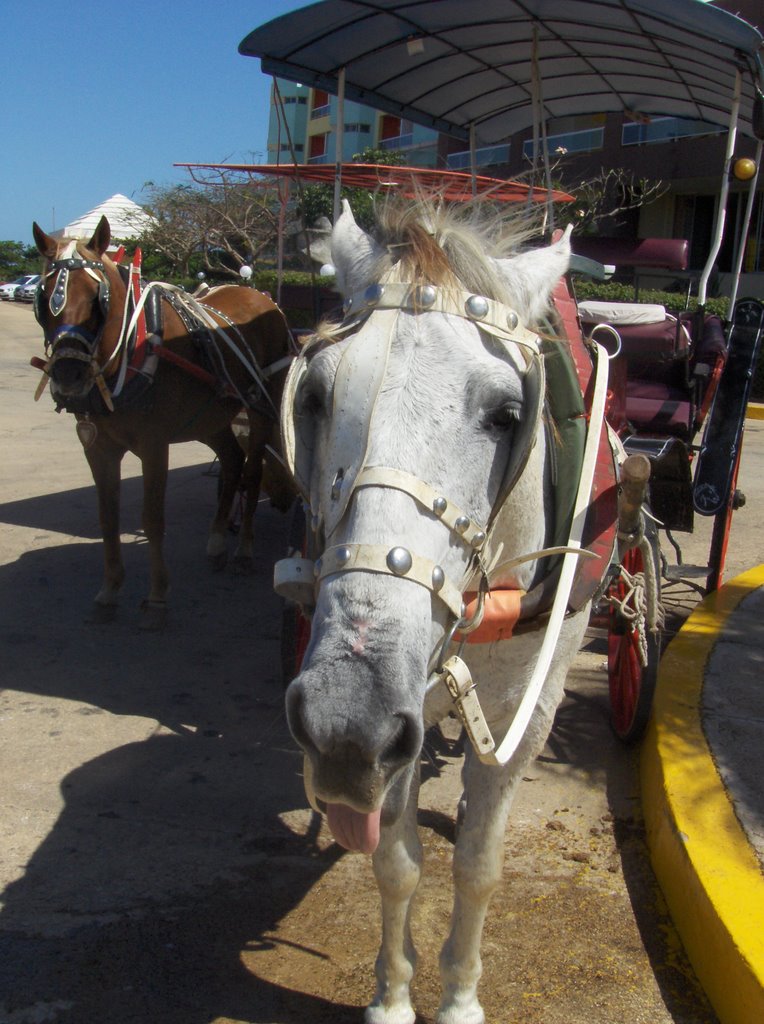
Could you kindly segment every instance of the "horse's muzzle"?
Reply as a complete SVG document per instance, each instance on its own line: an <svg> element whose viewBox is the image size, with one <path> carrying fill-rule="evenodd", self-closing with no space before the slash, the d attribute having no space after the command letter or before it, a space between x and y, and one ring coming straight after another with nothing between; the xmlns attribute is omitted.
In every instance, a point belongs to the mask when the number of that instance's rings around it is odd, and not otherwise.
<svg viewBox="0 0 764 1024"><path fill-rule="evenodd" d="M309 668L297 677L288 688L286 701L288 721L294 738L302 748L311 765L311 783L317 798L327 803L342 803L365 813L381 807L394 780L413 765L422 747L423 727L421 712L394 704L387 708L365 699L362 692L366 689L359 680L357 697L349 702L332 690L335 680L329 681L328 691L318 671Z"/></svg>

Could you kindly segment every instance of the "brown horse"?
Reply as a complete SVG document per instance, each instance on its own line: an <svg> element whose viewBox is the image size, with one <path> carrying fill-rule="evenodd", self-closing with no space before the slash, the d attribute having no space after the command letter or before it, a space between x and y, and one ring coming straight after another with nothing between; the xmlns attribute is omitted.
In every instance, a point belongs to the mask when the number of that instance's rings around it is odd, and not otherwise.
<svg viewBox="0 0 764 1024"><path fill-rule="evenodd" d="M34 239L45 263L34 309L45 336L46 360L33 360L45 373L57 406L73 413L96 486L104 548L104 582L95 599L98 617L111 618L124 577L119 524L120 463L128 450L141 460L144 489L142 525L150 548L150 591L144 604L143 623L147 628L161 628L167 611L168 573L163 555L164 509L170 443L198 440L209 446L219 459L221 474L219 500L206 551L217 567L224 564L231 504L241 484L246 496L236 551L237 565L252 567L253 519L260 490L263 462L275 440L281 393L292 351L289 331L280 309L266 296L249 287L221 286L208 291L202 303L170 285L140 282L138 257L129 268L119 266L105 254L111 238L108 220L102 217L90 241L56 240L33 224ZM243 405L249 424L247 457L230 426Z"/></svg>

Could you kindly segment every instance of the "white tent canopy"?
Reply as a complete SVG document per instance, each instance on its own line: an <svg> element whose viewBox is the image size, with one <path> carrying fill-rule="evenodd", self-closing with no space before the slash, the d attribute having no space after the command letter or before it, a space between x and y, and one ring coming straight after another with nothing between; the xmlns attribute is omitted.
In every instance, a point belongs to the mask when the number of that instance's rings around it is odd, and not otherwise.
<svg viewBox="0 0 764 1024"><path fill-rule="evenodd" d="M117 193L96 207L60 229L50 232L55 237L64 237L88 239L92 236L102 216L106 216L111 228L112 239L130 239L136 237L151 220L151 216L137 204L124 195Z"/></svg>

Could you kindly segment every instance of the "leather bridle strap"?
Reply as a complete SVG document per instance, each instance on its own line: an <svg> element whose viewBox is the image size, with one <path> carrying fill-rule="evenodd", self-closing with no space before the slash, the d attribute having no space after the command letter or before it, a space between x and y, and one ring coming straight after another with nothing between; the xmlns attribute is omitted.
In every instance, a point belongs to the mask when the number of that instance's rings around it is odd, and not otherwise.
<svg viewBox="0 0 764 1024"><path fill-rule="evenodd" d="M442 569L429 559L411 552L407 548L368 544L335 545L324 551L315 566L317 583L330 576L345 572L360 571L397 576L418 584L437 595L457 618L462 618L463 603L461 590L443 574Z"/></svg>

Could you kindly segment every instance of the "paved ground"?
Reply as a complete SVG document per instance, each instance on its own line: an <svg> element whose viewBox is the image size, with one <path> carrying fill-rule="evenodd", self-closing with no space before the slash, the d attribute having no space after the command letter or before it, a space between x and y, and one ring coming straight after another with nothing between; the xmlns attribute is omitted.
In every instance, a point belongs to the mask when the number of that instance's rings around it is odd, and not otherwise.
<svg viewBox="0 0 764 1024"><path fill-rule="evenodd" d="M376 936L376 899L366 859L341 855L305 804L297 755L285 728L278 668L280 608L269 585L271 564L284 548L285 523L264 505L260 518L255 578L209 572L202 555L215 492L206 450L193 444L174 449L168 501L168 553L173 580L171 621L163 636L144 635L135 628L145 585L145 550L139 527L140 487L137 464L127 459L123 511L128 579L119 618L108 627L88 622L89 603L99 586L100 560L93 487L69 416L56 416L47 394L36 406L32 399L38 375L26 365L39 336L30 308L0 304L0 434L3 474L0 484L0 634L3 648L0 729L0 884L5 889L0 921L0 1022L82 1024L109 1019L111 1024L356 1021L371 989ZM608 731L603 651L595 646L580 656L549 744L521 787L507 841L508 864L486 934L483 997L490 1021L548 1024L713 1024L715 1017L693 977L652 876L644 842L636 754L619 746ZM449 914L448 871L459 763L453 739L434 737L429 747L421 826L429 872L414 920L423 960L416 994L428 1022L436 1004L436 957ZM757 564L747 544L764 486L762 426L755 424L742 470L750 508L735 519L729 573ZM696 601L686 587L670 597L681 617ZM687 548L688 561L706 546L700 535Z"/></svg>

